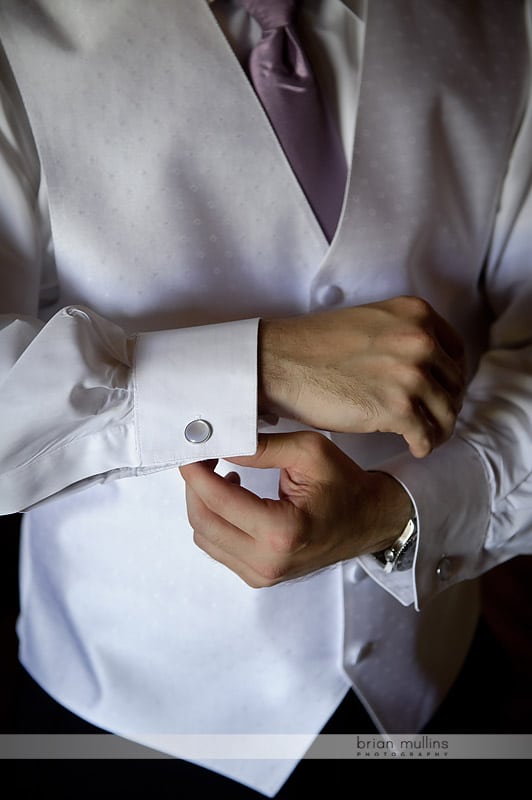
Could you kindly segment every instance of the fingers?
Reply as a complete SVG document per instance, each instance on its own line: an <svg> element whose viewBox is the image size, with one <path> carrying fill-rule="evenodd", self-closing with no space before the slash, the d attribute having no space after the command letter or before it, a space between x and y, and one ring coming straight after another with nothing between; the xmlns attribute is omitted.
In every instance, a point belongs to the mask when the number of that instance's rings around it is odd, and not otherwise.
<svg viewBox="0 0 532 800"><path fill-rule="evenodd" d="M427 364L427 371L446 393L448 397L450 405L457 415L460 411L462 404L465 386L465 368L463 360L457 360L450 357L438 341L434 340L433 352Z"/></svg>
<svg viewBox="0 0 532 800"><path fill-rule="evenodd" d="M235 524L239 529L243 529L252 534L258 524L254 521L264 516L263 511L264 501L235 482L228 480L204 467L202 461L179 468L187 484L187 491L194 490L193 505L189 507L189 512L200 508L198 500L201 500L201 506L211 510L230 524ZM192 513L191 524L196 528L196 522L199 515Z"/></svg>
<svg viewBox="0 0 532 800"><path fill-rule="evenodd" d="M222 549L230 556L236 557L240 560L250 561L256 548L254 539L237 526L233 525L207 506L200 495L192 487L188 482L186 488L186 494L187 510L189 521L197 537L209 542L211 547Z"/></svg>
<svg viewBox="0 0 532 800"><path fill-rule="evenodd" d="M212 558L232 571L253 588L269 585L267 574L263 575L252 566L253 562L257 559L257 548L253 539L238 528L228 523L208 508L192 488L187 483L186 488L186 497L189 520L194 532L194 541L196 545Z"/></svg>
<svg viewBox="0 0 532 800"><path fill-rule="evenodd" d="M455 401L433 376L424 374L424 375L413 376L408 387L403 387L393 403L391 402L387 413L383 415L384 425L379 429L388 432L392 432L402 435L409 446L411 453L416 457L425 457L436 447L449 439L454 430L457 413Z"/></svg>
<svg viewBox="0 0 532 800"><path fill-rule="evenodd" d="M441 383L429 374L426 378L422 391L419 396L419 422L425 433L432 437L432 449L440 445L452 436L462 401L460 397L448 392L446 388L442 387ZM414 448L418 451L424 449L422 446ZM419 456L419 451L414 454Z"/></svg>
<svg viewBox="0 0 532 800"><path fill-rule="evenodd" d="M429 455L442 439L441 431L435 424L422 403L411 403L412 407L412 411L410 415L404 414L399 424L393 423L389 430L401 434L409 447L411 454L417 458L423 458Z"/></svg>
<svg viewBox="0 0 532 800"><path fill-rule="evenodd" d="M433 309L431 309L433 317L434 332L438 340L442 347L452 360L464 365L465 357L465 350L463 341L460 335L454 330L450 324Z"/></svg>
<svg viewBox="0 0 532 800"><path fill-rule="evenodd" d="M265 469L280 465L279 500L260 499L240 485L237 474L231 472L225 478L215 473L213 464L195 463L179 468L186 484L186 497L189 520L194 532L194 542L214 559L225 565L252 587L265 587L306 575L363 552L371 552L367 542L389 540L386 518L372 510L380 505L383 493L376 491L373 480L366 481L367 473L323 435L313 431L300 431L295 433L264 435L260 437L256 456L230 459ZM398 516L393 509L392 529L394 534ZM296 469L290 463L291 459L299 459ZM321 466L312 466L313 462L322 460Z"/></svg>
<svg viewBox="0 0 532 800"><path fill-rule="evenodd" d="M210 468L200 464L192 465L199 469L181 469L186 475L186 498L189 521L194 531L194 540L197 546L213 558L228 567L251 586L256 588L269 586L296 576L306 569L301 569L299 551L304 547L299 542L296 546L292 532L294 508L287 502L270 500L267 508L262 507L262 531L260 522L252 520L253 535L243 529L249 522L247 515L249 497L256 497L239 486L235 473L230 474L229 480L213 473ZM239 524L226 519L216 506L212 509L208 504L219 503L227 511L227 500L230 499L230 518ZM255 498L260 506L260 498Z"/></svg>
<svg viewBox="0 0 532 800"><path fill-rule="evenodd" d="M465 363L462 339L445 320L433 310L427 302L419 298L400 298L401 311L412 325L395 338L394 349L399 360L399 368L391 373L397 390L395 402L392 395L385 405L385 417L388 421L387 430L403 435L413 455L420 457L428 455L432 449L445 441L452 435L457 417L462 405L465 387Z"/></svg>
<svg viewBox="0 0 532 800"><path fill-rule="evenodd" d="M426 336L428 336L427 343L428 350L427 357L427 363L430 367L434 377L449 394L451 399L454 403L457 411L460 411L465 385L465 351L462 338L443 317L441 317L426 301L417 299L425 309L425 318L421 324Z"/></svg>
<svg viewBox="0 0 532 800"><path fill-rule="evenodd" d="M196 544L208 555L234 572L252 588L264 588L273 586L282 582L300 577L318 569L322 569L324 565L320 565L312 569L306 567L304 562L300 561L297 556L288 558L281 555L266 552L257 553L252 563L247 563L241 559L238 553L229 553L225 547L216 545L206 537L196 532L194 538Z"/></svg>
<svg viewBox="0 0 532 800"><path fill-rule="evenodd" d="M418 329L431 332L452 359L461 360L464 356L464 346L462 338L452 326L440 315L435 310L430 303L421 297L413 296L402 296L385 302L384 305L392 305L399 316L413 321Z"/></svg>
<svg viewBox="0 0 532 800"><path fill-rule="evenodd" d="M428 448L426 443L418 442L411 450L418 456L425 454L451 437L457 418L462 406L465 389L465 364L461 341L443 319L439 318L438 326L443 334L444 341L434 339L431 355L426 364L420 390L415 397L419 400L418 411L418 419L425 439L432 439L432 447ZM448 354L450 350L456 354L453 358Z"/></svg>
<svg viewBox="0 0 532 800"><path fill-rule="evenodd" d="M449 339L446 344L438 340L435 344L433 357L430 363L430 376L434 381L427 380L427 388L435 399L436 405L433 410L430 403L428 407L444 435L444 440L451 434L457 417L462 407L466 384L466 376L465 359L461 342L457 340L452 346L457 355L451 356L446 348L449 344Z"/></svg>
<svg viewBox="0 0 532 800"><path fill-rule="evenodd" d="M189 519L193 528L209 536L214 529L214 515L224 521L229 527L225 532L223 539L229 538L229 533L236 539L236 531L244 532L247 538L267 543L270 549L295 553L304 543L300 512L295 506L287 501L278 501L259 497L232 480L227 480L206 468L200 462L179 468L187 484L187 501L190 493ZM249 542L239 536L236 545L242 554L249 554ZM224 532L221 528L215 535L221 536ZM264 450L264 445L259 445L259 449ZM216 543L222 544L221 540Z"/></svg>
<svg viewBox="0 0 532 800"><path fill-rule="evenodd" d="M274 468L284 469L289 468L293 479L310 482L320 479L326 480L331 470L331 464L330 457L332 452L337 450L328 438L316 431L295 431L287 433L265 434L259 435L256 453L251 456L230 457L226 460L237 465L263 469Z"/></svg>
<svg viewBox="0 0 532 800"><path fill-rule="evenodd" d="M195 532L194 539L196 545L212 558L229 569L243 580L252 588L263 588L269 585L273 585L273 581L269 582L267 578L259 573L252 567L244 562L237 556L229 553L224 548L212 543L208 538L200 533Z"/></svg>

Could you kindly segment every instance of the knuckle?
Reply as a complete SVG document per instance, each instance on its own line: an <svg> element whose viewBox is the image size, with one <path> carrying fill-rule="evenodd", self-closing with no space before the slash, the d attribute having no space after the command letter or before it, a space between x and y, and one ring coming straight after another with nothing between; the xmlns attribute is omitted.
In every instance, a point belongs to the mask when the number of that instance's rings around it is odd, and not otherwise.
<svg viewBox="0 0 532 800"><path fill-rule="evenodd" d="M202 533L195 529L193 531L193 541L196 546L204 551L206 547L206 540Z"/></svg>
<svg viewBox="0 0 532 800"><path fill-rule="evenodd" d="M305 542L306 538L303 526L296 521L285 525L284 529L279 529L271 532L269 538L269 545L272 552L282 555L290 555L297 551Z"/></svg>
<svg viewBox="0 0 532 800"><path fill-rule="evenodd" d="M427 359L433 356L437 348L437 343L433 335L427 331L419 328L412 336L412 345L415 351L421 359Z"/></svg>
<svg viewBox="0 0 532 800"><path fill-rule="evenodd" d="M195 508L189 506L187 509L187 515L190 526L195 530L200 524L200 516Z"/></svg>
<svg viewBox="0 0 532 800"><path fill-rule="evenodd" d="M430 440L429 431L430 424L422 412L418 403L417 403L406 394L398 400L395 407L395 420L396 426L395 431L408 435L408 438L417 442Z"/></svg>
<svg viewBox="0 0 532 800"><path fill-rule="evenodd" d="M256 570L261 581L261 586L272 586L286 578L288 572L286 562L282 559L273 559L262 563Z"/></svg>
<svg viewBox="0 0 532 800"><path fill-rule="evenodd" d="M403 312L409 317L422 322L428 320L432 315L432 307L426 300L418 296L410 295L406 295L400 298Z"/></svg>
<svg viewBox="0 0 532 800"><path fill-rule="evenodd" d="M417 365L407 365L403 367L401 377L401 384L403 388L403 394L401 398L403 404L413 404L413 396L418 395L422 390L426 382L426 378L424 372Z"/></svg>
<svg viewBox="0 0 532 800"><path fill-rule="evenodd" d="M404 323L402 329L393 331L389 336L389 342L390 352L393 356L395 362L402 365L406 369L409 364L415 365L431 364L434 360L438 352L439 345L434 335L429 331L420 326L410 323Z"/></svg>
<svg viewBox="0 0 532 800"><path fill-rule="evenodd" d="M265 588L265 587L262 581L252 577L245 575L240 576L244 583L248 585L250 588L255 589Z"/></svg>
<svg viewBox="0 0 532 800"><path fill-rule="evenodd" d="M201 549L211 555L213 548L217 550L223 550L224 546L223 540L215 529L208 526L203 526L200 528L195 528L193 531L193 542Z"/></svg>
<svg viewBox="0 0 532 800"><path fill-rule="evenodd" d="M402 378L402 387L395 400L394 405L394 411L402 417L410 418L418 415L418 407L416 398L419 394L424 382L424 378L419 370L412 369L404 372Z"/></svg>
<svg viewBox="0 0 532 800"><path fill-rule="evenodd" d="M419 412L417 407L409 398L405 398L398 406L396 414L398 421L398 425L404 430L410 430L414 434L418 435L418 433L421 429L421 423L419 417Z"/></svg>

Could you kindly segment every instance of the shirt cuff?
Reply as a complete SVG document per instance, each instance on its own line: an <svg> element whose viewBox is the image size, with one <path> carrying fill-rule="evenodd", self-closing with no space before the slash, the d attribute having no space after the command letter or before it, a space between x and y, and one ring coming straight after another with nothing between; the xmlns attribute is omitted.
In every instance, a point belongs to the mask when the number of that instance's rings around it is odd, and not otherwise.
<svg viewBox="0 0 532 800"><path fill-rule="evenodd" d="M137 442L140 464L144 471L201 460L254 454L257 447L257 354L258 318L234 322L139 334L136 339L135 356L135 405Z"/></svg>

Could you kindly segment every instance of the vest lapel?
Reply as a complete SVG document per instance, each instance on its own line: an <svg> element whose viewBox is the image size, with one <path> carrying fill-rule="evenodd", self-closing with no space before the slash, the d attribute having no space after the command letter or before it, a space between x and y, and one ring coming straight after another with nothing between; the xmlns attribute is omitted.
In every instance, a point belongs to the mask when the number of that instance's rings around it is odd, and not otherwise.
<svg viewBox="0 0 532 800"><path fill-rule="evenodd" d="M327 242L307 203L248 80L206 4L132 1L94 7L87 18L87 3L76 0L60 5L45 0L30 4L1 0L3 40L30 117L49 188L55 251L62 292L59 305L80 301L123 323L133 317L133 326L173 325L276 312L295 312L308 309L308 283L327 250ZM236 287L228 299L228 280Z"/></svg>

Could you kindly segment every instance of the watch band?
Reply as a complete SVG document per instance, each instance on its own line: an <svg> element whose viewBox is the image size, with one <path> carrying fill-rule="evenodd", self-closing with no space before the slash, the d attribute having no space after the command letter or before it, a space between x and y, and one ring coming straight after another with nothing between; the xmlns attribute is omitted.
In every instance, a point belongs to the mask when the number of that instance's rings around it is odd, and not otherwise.
<svg viewBox="0 0 532 800"><path fill-rule="evenodd" d="M373 555L379 562L383 566L386 573L394 571L404 571L411 568L413 563L417 538L417 528L416 517L409 520L400 535L391 546Z"/></svg>

